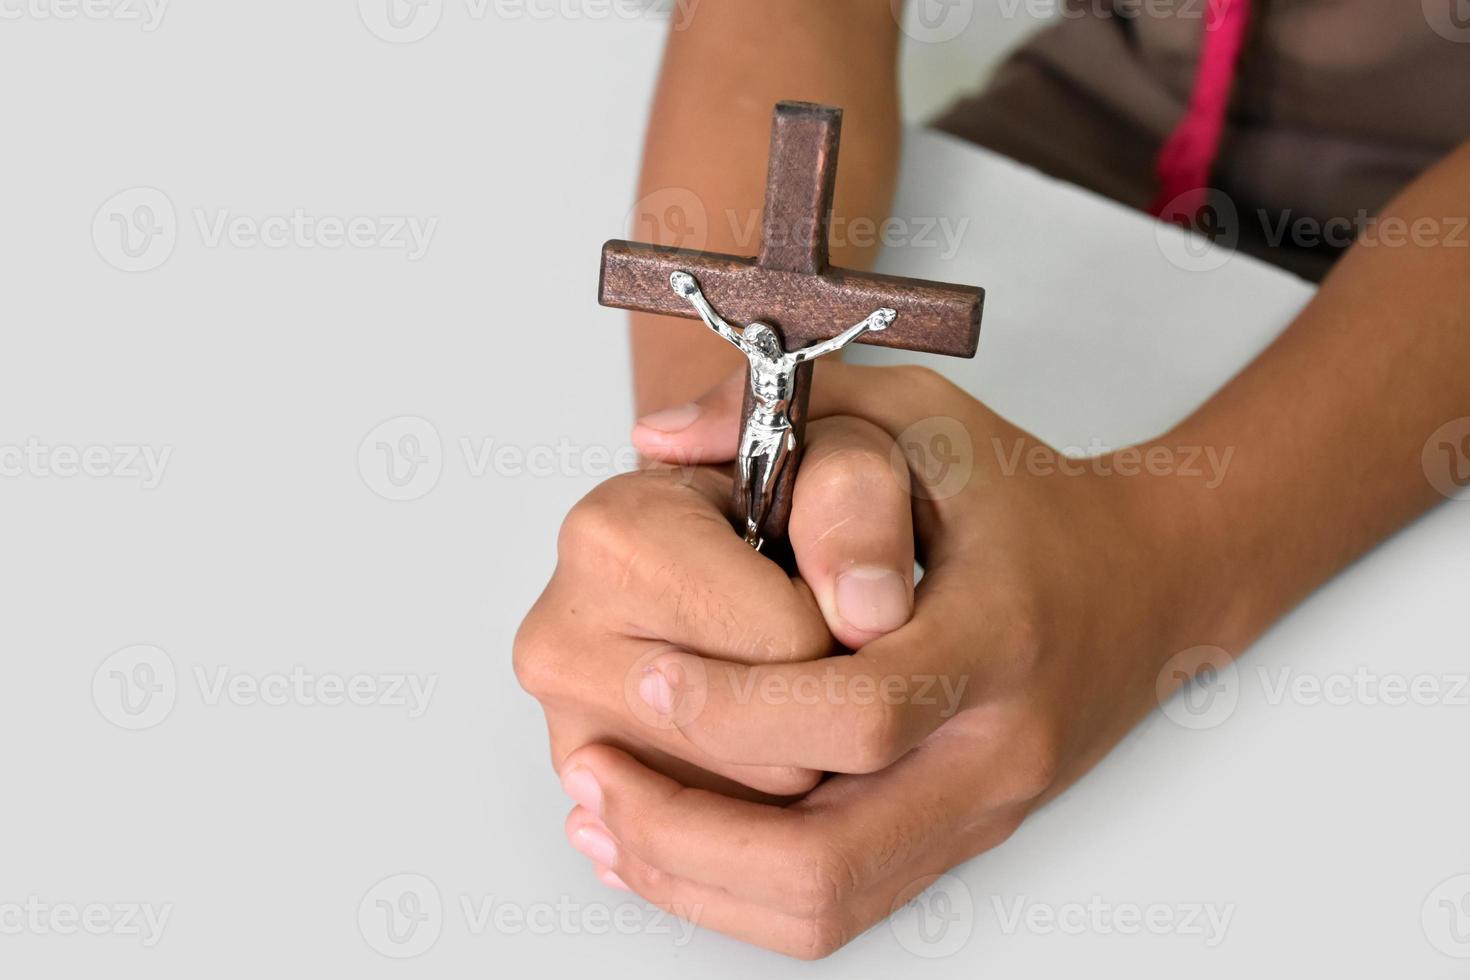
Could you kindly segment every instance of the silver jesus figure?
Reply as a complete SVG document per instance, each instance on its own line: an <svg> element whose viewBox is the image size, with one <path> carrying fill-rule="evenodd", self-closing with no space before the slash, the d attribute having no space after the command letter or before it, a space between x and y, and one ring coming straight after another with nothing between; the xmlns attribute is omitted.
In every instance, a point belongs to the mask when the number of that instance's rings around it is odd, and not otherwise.
<svg viewBox="0 0 1470 980"><path fill-rule="evenodd" d="M796 437L788 414L798 366L842 349L868 331L884 331L897 317L895 310L883 308L831 339L790 353L784 351L773 328L757 322L737 331L713 310L693 276L683 271L672 273L671 284L675 292L692 305L709 328L746 355L749 365L749 384L754 407L744 422L737 458L739 497L745 504L745 542L759 551L764 543L762 532L780 476L796 447Z"/></svg>

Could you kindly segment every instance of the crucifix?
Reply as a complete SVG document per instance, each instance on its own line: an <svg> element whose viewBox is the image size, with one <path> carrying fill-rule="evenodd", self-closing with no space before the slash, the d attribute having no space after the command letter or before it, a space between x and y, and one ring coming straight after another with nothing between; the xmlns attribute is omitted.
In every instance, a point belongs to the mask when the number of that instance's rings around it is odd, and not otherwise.
<svg viewBox="0 0 1470 980"><path fill-rule="evenodd" d="M840 137L841 109L786 101L775 108L759 256L747 258L615 240L603 247L599 297L601 305L643 312L695 318L745 354L750 365L734 491L738 529L755 549L784 541L808 408L813 361L852 342L972 358L977 348L984 291L978 288L846 270L829 266L829 231Z"/></svg>

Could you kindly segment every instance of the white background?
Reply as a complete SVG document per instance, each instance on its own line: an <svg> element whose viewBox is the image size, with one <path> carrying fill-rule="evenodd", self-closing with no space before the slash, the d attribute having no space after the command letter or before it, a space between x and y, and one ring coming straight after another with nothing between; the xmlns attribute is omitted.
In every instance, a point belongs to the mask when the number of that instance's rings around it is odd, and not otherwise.
<svg viewBox="0 0 1470 980"><path fill-rule="evenodd" d="M1206 729L1188 730L1177 706L1150 719L1097 771L998 850L963 867L931 914L956 913L937 944L916 939L914 909L822 964L800 966L703 932L692 939L599 883L561 836L565 801L549 767L539 710L512 682L508 654L515 627L549 573L557 520L625 448L629 416L622 316L594 305L598 246L624 231L646 104L664 28L656 19L595 18L577 5L546 19L475 14L464 0L444 0L436 28L415 43L391 44L369 30L383 11L346 2L175 3L154 27L26 0L1 20L0 447L105 448L112 475L60 476L33 462L0 479L0 745L0 969L6 976L399 975L749 975L755 970L842 977L1112 974L1235 977L1245 970L1451 977L1470 971L1436 896L1463 900L1470 866L1463 753L1470 707L1270 702L1257 668L1323 677L1356 669L1445 681L1467 671L1460 612L1470 576L1464 505L1447 504L1354 568L1278 627L1242 664ZM913 138L898 213L974 216L961 253L942 266L916 248L888 256L888 269L982 283L991 291L979 360L950 368L1005 414L1060 445L1117 444L1155 434L1188 411L1266 343L1310 294L1304 285L1235 256L1211 273L1183 269L1182 236L941 138ZM242 217L248 229L299 209L314 218L437 221L426 255L412 262L400 248L210 243L198 223ZM1229 933L1213 948L1197 936L1002 929L997 911L1027 906L1230 907ZM1031 22L985 6L953 43L908 44L909 111L928 113ZM263 680L298 669L319 679L418 677L436 686L419 718L404 704L270 704L211 692L219 679ZM53 908L148 903L171 916L155 946L132 934L45 935L2 914L33 897ZM142 250L147 271L125 272L114 214L135 218L139 187L165 196L177 241ZM392 488L378 443L428 435L439 437L438 481ZM409 945L385 937L379 898L397 904L406 890L421 894L431 917ZM144 717L123 710L124 686L140 643L162 688ZM531 916L558 905L573 924L476 927L461 901ZM118 471L130 446L170 452L157 487ZM572 459L540 477L504 462L548 450ZM594 936L599 915L629 906L639 930ZM511 452L477 475L465 445Z"/></svg>

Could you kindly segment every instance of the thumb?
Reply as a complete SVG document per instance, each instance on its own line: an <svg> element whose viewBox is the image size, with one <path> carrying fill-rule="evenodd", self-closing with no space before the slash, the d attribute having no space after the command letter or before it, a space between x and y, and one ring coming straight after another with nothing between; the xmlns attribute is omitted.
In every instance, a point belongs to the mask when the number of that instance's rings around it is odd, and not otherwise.
<svg viewBox="0 0 1470 980"><path fill-rule="evenodd" d="M746 373L742 368L693 402L653 412L638 419L632 434L633 447L646 459L677 465L722 463L734 460L739 440Z"/></svg>
<svg viewBox="0 0 1470 980"><path fill-rule="evenodd" d="M871 423L856 418L839 416L811 422L803 463L797 475L789 533L801 575L812 590L834 637L854 651L908 623L913 611L915 544L907 466L894 464L894 439Z"/></svg>

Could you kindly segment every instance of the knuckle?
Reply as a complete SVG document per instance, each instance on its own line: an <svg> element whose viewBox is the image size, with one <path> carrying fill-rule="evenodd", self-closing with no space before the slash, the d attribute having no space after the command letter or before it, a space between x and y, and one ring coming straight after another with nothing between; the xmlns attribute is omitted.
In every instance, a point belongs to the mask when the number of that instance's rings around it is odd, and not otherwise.
<svg viewBox="0 0 1470 980"><path fill-rule="evenodd" d="M960 390L948 379L931 367L920 365L902 365L892 369L900 373L898 379L902 386L924 399L940 398L956 394Z"/></svg>
<svg viewBox="0 0 1470 980"><path fill-rule="evenodd" d="M829 958L849 942L849 932L844 922L836 916L824 915L805 920L799 946L793 952L796 958L807 961L814 961Z"/></svg>
<svg viewBox="0 0 1470 980"><path fill-rule="evenodd" d="M997 783L995 803L1001 805L1034 801L1050 790L1058 781L1061 758L1059 738L1053 726L1039 718L1033 717L1017 723L1005 741L1007 747L1005 773Z"/></svg>
<svg viewBox="0 0 1470 980"><path fill-rule="evenodd" d="M860 774L878 772L892 764L901 754L902 718L896 706L880 698L856 710L853 716L851 738L851 771Z"/></svg>
<svg viewBox="0 0 1470 980"><path fill-rule="evenodd" d="M629 474L606 481L595 488L574 505L563 522L558 538L558 557L564 561L584 557L590 553L601 554L610 549L616 549L617 544L626 533L629 516Z"/></svg>
<svg viewBox="0 0 1470 980"><path fill-rule="evenodd" d="M826 495L852 496L854 486L881 488L892 480L892 437L871 422L851 417L821 420L812 451L809 450L801 476L808 488Z"/></svg>
<svg viewBox="0 0 1470 980"><path fill-rule="evenodd" d="M771 767L768 772L762 774L760 778L751 782L751 788L774 796L787 797L795 797L804 796L812 791L821 782L821 773L815 770L793 767Z"/></svg>
<svg viewBox="0 0 1470 980"><path fill-rule="evenodd" d="M830 652L833 642L831 635L819 611L798 607L790 616L790 620L771 643L769 649L776 651L775 655L765 658L767 662L784 662L789 663L804 662L819 659Z"/></svg>
<svg viewBox="0 0 1470 980"><path fill-rule="evenodd" d="M539 700L544 700L555 688L557 679L551 652L552 648L544 614L534 608L520 626L512 643L512 665L515 677L523 690Z"/></svg>
<svg viewBox="0 0 1470 980"><path fill-rule="evenodd" d="M1037 598L1037 592L1028 586L1004 588L996 597L996 605L1003 613L1003 618L997 617L997 641L994 645L991 663L997 680L1002 680L1013 688L1019 688L1045 668L1049 645L1046 624L1049 618Z"/></svg>
<svg viewBox="0 0 1470 980"><path fill-rule="evenodd" d="M875 493L887 492L886 497L893 497L893 489L906 489L897 486L890 455L873 448L848 446L834 449L818 456L802 472L805 493L799 495L805 499L796 505L827 507L832 501L868 504ZM835 515L823 514L829 522Z"/></svg>
<svg viewBox="0 0 1470 980"><path fill-rule="evenodd" d="M791 874L789 901L792 912L801 917L820 918L833 916L843 910L847 902L858 891L859 879L857 867L835 842L817 838L798 849L794 860L790 862Z"/></svg>

